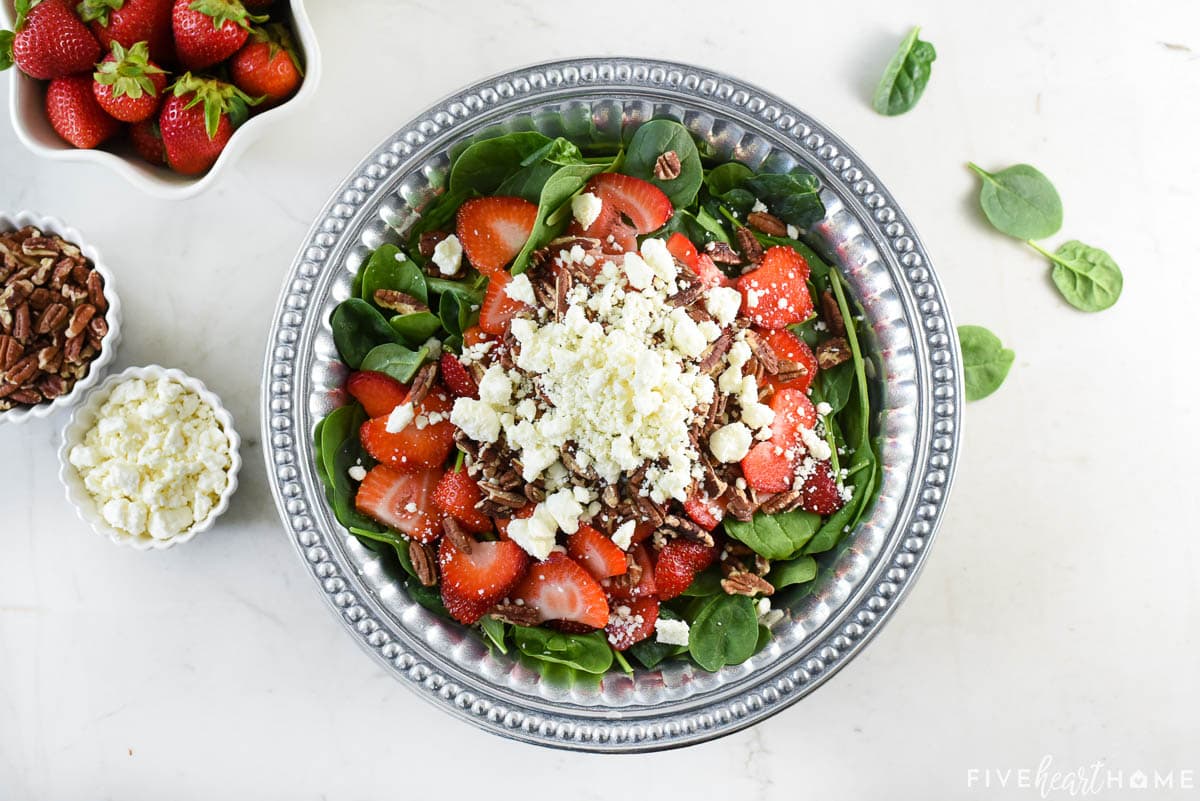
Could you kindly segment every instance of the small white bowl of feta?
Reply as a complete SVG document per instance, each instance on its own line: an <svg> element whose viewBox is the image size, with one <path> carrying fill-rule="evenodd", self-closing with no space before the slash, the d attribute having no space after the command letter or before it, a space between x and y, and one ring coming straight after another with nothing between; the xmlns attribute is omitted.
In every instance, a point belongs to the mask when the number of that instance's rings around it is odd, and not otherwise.
<svg viewBox="0 0 1200 801"><path fill-rule="evenodd" d="M83 521L115 543L141 550L161 550L186 542L210 527L225 510L238 485L240 438L219 398L202 383L178 370L154 365L130 368L107 379L84 399L63 431L59 474L68 498Z"/></svg>

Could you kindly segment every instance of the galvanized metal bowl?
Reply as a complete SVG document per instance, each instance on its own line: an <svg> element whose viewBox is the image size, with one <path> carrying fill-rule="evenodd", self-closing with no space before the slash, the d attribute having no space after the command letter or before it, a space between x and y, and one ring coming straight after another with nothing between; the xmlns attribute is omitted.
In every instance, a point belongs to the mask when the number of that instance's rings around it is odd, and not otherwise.
<svg viewBox="0 0 1200 801"><path fill-rule="evenodd" d="M646 751L698 743L748 726L801 699L835 673L876 633L916 578L941 516L957 455L961 407L961 360L945 301L924 249L902 210L856 154L831 131L774 96L733 78L686 65L637 59L599 58L548 63L485 80L439 103L393 134L352 172L317 219L286 280L268 346L263 387L263 438L267 469L286 532L299 549L306 568L354 638L414 692L449 713L506 737L567 749L613 752ZM348 370L337 358L328 321L333 306L350 295L352 277L373 249L398 237L445 179L451 147L481 133L531 129L584 142L614 142L655 116L680 120L721 158L782 171L801 164L821 177L828 215L812 232L814 243L842 269L866 315L872 337L881 409L882 487L871 514L824 563L814 591L794 604L769 647L745 663L710 674L684 662L628 676L615 671L593 686L558 686L510 658L490 652L472 631L436 618L411 600L375 555L336 523L318 480L310 438L318 420L345 400L340 388Z"/></svg>

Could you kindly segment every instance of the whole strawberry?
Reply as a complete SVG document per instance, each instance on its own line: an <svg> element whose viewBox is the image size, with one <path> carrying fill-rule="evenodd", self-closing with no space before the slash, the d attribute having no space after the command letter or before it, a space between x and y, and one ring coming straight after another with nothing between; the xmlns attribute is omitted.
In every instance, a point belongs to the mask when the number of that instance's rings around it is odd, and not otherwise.
<svg viewBox="0 0 1200 801"><path fill-rule="evenodd" d="M129 134L131 143L140 156L148 162L155 165L167 165L166 153L158 121L152 118L138 123L130 127Z"/></svg>
<svg viewBox="0 0 1200 801"><path fill-rule="evenodd" d="M165 103L159 118L159 124L168 164L175 171L185 174L196 174L206 171L217 159L237 127L247 118L249 106L257 102L234 86L211 78L200 78L187 73L174 84L173 94Z"/></svg>
<svg viewBox="0 0 1200 801"><path fill-rule="evenodd" d="M172 13L172 22L177 53L182 66L189 70L197 70L214 65L229 58L243 46L249 36L251 22L265 22L267 18L251 15L239 0L175 0Z"/></svg>
<svg viewBox="0 0 1200 801"><path fill-rule="evenodd" d="M302 80L303 73L290 32L283 24L274 23L267 26L254 28L246 45L236 54L231 62L231 75L234 83L249 95L262 97L263 109L279 104L296 92Z"/></svg>
<svg viewBox="0 0 1200 801"><path fill-rule="evenodd" d="M5 69L14 63L24 72L32 77L47 80L89 70L101 56L102 51L94 36L79 19L65 0L16 0L14 7L16 14L15 32L0 31L0 69Z"/></svg>
<svg viewBox="0 0 1200 801"><path fill-rule="evenodd" d="M104 49L109 49L114 41L128 49L141 40L148 43L150 58L160 64L174 64L175 58L172 25L172 10L173 0L80 0L76 8L82 20L90 24L91 29Z"/></svg>
<svg viewBox="0 0 1200 801"><path fill-rule="evenodd" d="M77 148L88 149L96 147L116 134L122 125L102 109L96 99L92 90L93 78L86 73L52 80L47 88L46 99L46 113L52 127L63 139Z"/></svg>
<svg viewBox="0 0 1200 801"><path fill-rule="evenodd" d="M119 43L112 42L112 52L98 65L94 77L93 91L98 102L105 111L118 120L134 123L148 119L158 110L167 84L166 72L149 60L147 42L138 42L127 50Z"/></svg>

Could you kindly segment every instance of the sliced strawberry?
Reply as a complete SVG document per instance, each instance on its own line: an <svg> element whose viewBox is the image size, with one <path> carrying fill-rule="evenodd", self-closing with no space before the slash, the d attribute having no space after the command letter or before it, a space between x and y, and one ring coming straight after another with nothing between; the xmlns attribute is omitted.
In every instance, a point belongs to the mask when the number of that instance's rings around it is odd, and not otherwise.
<svg viewBox="0 0 1200 801"><path fill-rule="evenodd" d="M494 337L490 334L486 332L477 324L466 329L463 333L463 340L464 346L471 346L479 344L486 341L491 341Z"/></svg>
<svg viewBox="0 0 1200 801"><path fill-rule="evenodd" d="M440 586L443 603L454 618L465 624L474 624L494 605L505 598L526 572L529 557L516 543L505 541L472 542L469 554L459 550L448 537L442 539L438 549L438 566L441 577Z"/></svg>
<svg viewBox="0 0 1200 801"><path fill-rule="evenodd" d="M575 533L570 535L567 540L568 555L587 570L592 576L598 580L626 573L628 568L624 552L609 538L590 526L581 525Z"/></svg>
<svg viewBox="0 0 1200 801"><path fill-rule="evenodd" d="M603 628L608 624L609 607L602 587L585 569L561 552L552 552L547 560L533 565L525 576L508 595L514 600L521 600L525 606L537 612L540 621L561 620L584 624L596 628Z"/></svg>
<svg viewBox="0 0 1200 801"><path fill-rule="evenodd" d="M585 190L597 195L605 206L609 206L630 221L639 234L648 234L662 227L674 212L669 198L655 185L640 179L617 173L602 173L590 179Z"/></svg>
<svg viewBox="0 0 1200 801"><path fill-rule="evenodd" d="M737 282L737 287L744 297L743 308L755 326L770 329L778 329L806 320L813 312L812 299L807 287L809 267L803 257L791 248L776 245L766 251L758 268L740 277Z"/></svg>
<svg viewBox="0 0 1200 801"><path fill-rule="evenodd" d="M790 489L794 478L793 471L793 458L786 453L784 448L773 442L768 441L755 444L741 461L741 468L747 484L755 491L765 493L780 492Z"/></svg>
<svg viewBox="0 0 1200 801"><path fill-rule="evenodd" d="M481 309L479 325L483 331L489 334L500 336L506 333L509 321L528 306L508 296L504 288L512 281L512 277L502 271L490 277Z"/></svg>
<svg viewBox="0 0 1200 801"><path fill-rule="evenodd" d="M433 494L441 474L440 467L417 472L401 472L380 464L370 470L361 482L355 500L355 506L360 512L421 542L431 542L441 534L443 515L433 502Z"/></svg>
<svg viewBox="0 0 1200 801"><path fill-rule="evenodd" d="M675 232L667 239L666 246L669 252L677 259L685 264L694 271L698 269L699 263L699 252L690 240L683 233Z"/></svg>
<svg viewBox="0 0 1200 801"><path fill-rule="evenodd" d="M772 436L770 441L788 448L793 447L800 439L800 430L804 428L811 429L815 427L818 417L816 410L810 399L804 393L794 389L784 389L772 394L768 402L775 415L770 427Z"/></svg>
<svg viewBox="0 0 1200 801"><path fill-rule="evenodd" d="M512 519L526 519L532 516L536 508L535 504L529 503L517 511L512 518L499 518L494 521L499 537L505 540L509 539L507 531L508 525Z"/></svg>
<svg viewBox="0 0 1200 801"><path fill-rule="evenodd" d="M452 353L443 353L439 365L442 379L452 394L457 397L478 398L478 387L473 376Z"/></svg>
<svg viewBox="0 0 1200 801"><path fill-rule="evenodd" d="M780 492L791 488L794 477L794 466L803 453L801 442L801 429L812 429L817 423L817 413L812 403L804 393L794 389L784 389L774 393L768 402L775 415L771 425L771 441L757 443L742 460L741 465L747 483L758 492Z"/></svg>
<svg viewBox="0 0 1200 801"><path fill-rule="evenodd" d="M601 242L602 252L612 255L637 251L637 229L625 220L614 205L603 204L599 215L591 225L585 228L573 219L566 232L568 236L592 238Z"/></svg>
<svg viewBox="0 0 1200 801"><path fill-rule="evenodd" d="M476 481L464 471L448 470L441 478L435 490L433 498L434 502L441 511L452 517L474 533L482 533L492 530L493 526L491 519L476 508L476 504L482 499L482 493Z"/></svg>
<svg viewBox="0 0 1200 801"><path fill-rule="evenodd" d="M632 599L656 596L658 592L654 572L654 564L645 545L640 543L635 545L628 551L641 574L638 583L632 586L628 585L627 580L618 579L606 581L605 586L610 597L615 601L627 601Z"/></svg>
<svg viewBox="0 0 1200 801"><path fill-rule="evenodd" d="M817 360L811 348L801 339L789 330L785 328L773 331L758 331L759 334L781 362L791 362L802 367L805 372L799 377L785 382L779 381L776 376L768 376L765 381L776 390L791 389L806 393L817 373Z"/></svg>
<svg viewBox="0 0 1200 801"><path fill-rule="evenodd" d="M523 248L536 222L537 206L521 198L515 197L493 196L468 200L457 211L456 232L468 260L479 271L490 276L504 272L506 267Z"/></svg>
<svg viewBox="0 0 1200 801"><path fill-rule="evenodd" d="M822 515L829 515L839 510L844 504L828 461L818 461L807 476L801 488L801 508L807 511Z"/></svg>
<svg viewBox="0 0 1200 801"><path fill-rule="evenodd" d="M659 553L654 572L658 595L661 600L668 600L681 594L691 583L697 574L715 561L717 554L717 546L708 547L696 542L680 539L674 539L667 542Z"/></svg>
<svg viewBox="0 0 1200 801"><path fill-rule="evenodd" d="M706 254L699 254L697 261L696 272L703 286L707 289L711 289L717 286L731 286L733 282L720 270L710 256Z"/></svg>
<svg viewBox="0 0 1200 801"><path fill-rule="evenodd" d="M654 633L659 614L659 601L654 598L642 598L614 605L606 629L606 635L609 642L616 650L623 651L640 641L646 639Z"/></svg>
<svg viewBox="0 0 1200 801"><path fill-rule="evenodd" d="M408 393L408 388L392 377L382 373L371 371L359 371L350 375L346 383L346 391L363 406L368 416L372 418L389 415L395 407L404 403Z"/></svg>
<svg viewBox="0 0 1200 801"><path fill-rule="evenodd" d="M413 419L401 430L394 433L387 431L389 416L381 416L366 421L360 429L360 439L367 452L377 461L401 471L415 471L442 465L453 448L455 427L449 420L452 403L446 390L435 386L413 411Z"/></svg>
<svg viewBox="0 0 1200 801"><path fill-rule="evenodd" d="M712 531L719 525L725 514L725 504L718 499L713 499L705 495L694 495L683 502L683 509L691 520L706 530Z"/></svg>

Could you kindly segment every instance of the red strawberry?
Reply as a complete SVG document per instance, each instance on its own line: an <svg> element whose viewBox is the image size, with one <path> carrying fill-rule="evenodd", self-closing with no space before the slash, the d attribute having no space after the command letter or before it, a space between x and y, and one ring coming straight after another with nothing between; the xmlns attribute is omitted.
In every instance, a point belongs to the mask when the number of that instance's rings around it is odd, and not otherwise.
<svg viewBox="0 0 1200 801"><path fill-rule="evenodd" d="M565 234L570 237L584 237L599 240L604 253L616 255L628 252L638 252L637 230L629 223L625 221L613 205L604 205L595 221L588 227L581 226L577 220L572 219Z"/></svg>
<svg viewBox="0 0 1200 801"><path fill-rule="evenodd" d="M413 410L413 418L400 430L394 433L387 430L389 416L382 416L366 421L360 429L360 438L365 449L377 461L403 472L410 472L443 465L454 446L454 425L448 420L453 403L442 388L433 388ZM431 414L442 418L434 422L430 421Z"/></svg>
<svg viewBox="0 0 1200 801"><path fill-rule="evenodd" d="M568 536L567 541L568 555L587 570L595 578L599 580L626 573L628 569L625 553L609 538L590 526L581 525L576 532Z"/></svg>
<svg viewBox="0 0 1200 801"><path fill-rule="evenodd" d="M206 171L217 159L236 129L248 117L248 107L255 102L235 87L213 79L193 77L189 72L174 83L173 96L166 100L159 118L160 128L170 168L184 174L197 174Z"/></svg>
<svg viewBox="0 0 1200 801"><path fill-rule="evenodd" d="M505 334L510 320L523 309L528 308L526 304L509 297L504 290L513 279L508 273L501 271L490 277L481 309L479 325L484 332L498 336Z"/></svg>
<svg viewBox="0 0 1200 801"><path fill-rule="evenodd" d="M691 583L697 574L712 564L717 557L717 546L707 547L699 543L681 539L668 540L658 555L654 573L659 599L668 600L681 594Z"/></svg>
<svg viewBox="0 0 1200 801"><path fill-rule="evenodd" d="M768 329L778 329L806 320L814 311L812 299L807 287L809 268L803 257L791 248L776 245L766 251L758 268L740 277L737 282L737 287L744 297L743 308L755 326Z"/></svg>
<svg viewBox="0 0 1200 801"><path fill-rule="evenodd" d="M691 520L706 530L711 531L719 525L725 514L725 504L719 500L710 498L706 495L694 495L683 502L683 509Z"/></svg>
<svg viewBox="0 0 1200 801"><path fill-rule="evenodd" d="M53 79L48 86L45 100L47 116L52 127L65 141L78 148L87 149L96 147L119 132L121 124L110 116L101 108L92 91L92 78L89 73Z"/></svg>
<svg viewBox="0 0 1200 801"><path fill-rule="evenodd" d="M597 628L606 627L609 616L609 607L602 587L587 571L561 552L553 552L545 561L533 565L525 576L509 594L512 599L523 601L524 605L537 612L540 622L555 620L569 621Z"/></svg>
<svg viewBox="0 0 1200 801"><path fill-rule="evenodd" d="M232 81L249 95L263 97L263 109L281 103L295 93L302 82L303 70L290 33L284 24L274 23L267 26L254 28L248 41L230 62Z"/></svg>
<svg viewBox="0 0 1200 801"><path fill-rule="evenodd" d="M654 633L659 614L659 601L654 598L642 598L625 602L620 602L614 606L606 630L606 635L609 642L616 650L623 651L635 644L650 637Z"/></svg>
<svg viewBox="0 0 1200 801"><path fill-rule="evenodd" d="M0 31L0 69L6 69L14 63L26 74L35 78L48 80L91 70L102 54L100 46L93 35L74 13L67 0L19 0L15 3L16 17L14 32Z"/></svg>
<svg viewBox="0 0 1200 801"><path fill-rule="evenodd" d="M441 535L443 515L433 502L433 494L441 474L440 468L416 472L402 473L383 465L377 465L370 470L361 482L355 500L356 507L360 512L421 542L429 543Z"/></svg>
<svg viewBox="0 0 1200 801"><path fill-rule="evenodd" d="M172 12L172 24L178 57L183 67L188 70L199 70L226 60L240 49L249 37L251 22L265 22L267 17L253 15L248 12L239 0L175 0Z"/></svg>
<svg viewBox="0 0 1200 801"><path fill-rule="evenodd" d="M708 254L701 253L698 257L696 271L702 285L708 290L718 286L730 287L733 283L720 269Z"/></svg>
<svg viewBox="0 0 1200 801"><path fill-rule="evenodd" d="M500 538L505 540L509 539L507 531L508 525L512 519L526 519L532 516L536 508L535 504L529 503L515 512L512 518L499 518L495 520L495 524L497 532Z"/></svg>
<svg viewBox="0 0 1200 801"><path fill-rule="evenodd" d="M447 538L443 538L438 549L438 564L441 577L440 587L443 603L454 618L465 624L474 624L493 606L507 596L526 571L528 558L524 551L514 543L505 541L472 542L469 553L460 550Z"/></svg>
<svg viewBox="0 0 1200 801"><path fill-rule="evenodd" d="M439 365L442 379L450 391L457 397L478 398L478 387L473 376L461 362L452 353L443 353Z"/></svg>
<svg viewBox="0 0 1200 801"><path fill-rule="evenodd" d="M371 371L358 371L350 375L346 382L346 391L362 405L370 419L389 415L398 406L404 403L408 395L408 388L392 377L382 373Z"/></svg>
<svg viewBox="0 0 1200 801"><path fill-rule="evenodd" d="M83 21L88 23L103 48L108 49L115 42L128 49L140 41L148 44L150 58L161 64L173 64L176 58L172 28L172 0L81 0L76 7Z"/></svg>
<svg viewBox="0 0 1200 801"><path fill-rule="evenodd" d="M800 507L806 511L822 515L830 515L837 511L845 504L838 490L837 483L833 475L831 466L828 461L820 461L815 463L811 472L807 475L801 488L802 496Z"/></svg>
<svg viewBox="0 0 1200 801"><path fill-rule="evenodd" d="M611 581L606 581L605 586L611 598L615 600L626 600L656 596L658 592L655 580L654 565L644 544L638 543L629 550L629 554L633 559L641 576L635 585L629 586L623 580ZM629 575L632 579L632 570Z"/></svg>
<svg viewBox="0 0 1200 801"><path fill-rule="evenodd" d="M794 480L793 459L786 453L784 448L770 441L756 443L741 461L741 468L747 484L756 491L765 493L780 492L790 489Z"/></svg>
<svg viewBox="0 0 1200 801"><path fill-rule="evenodd" d="M454 518L472 532L483 533L492 530L493 526L491 518L479 511L475 506L482 498L482 493L477 482L464 471L449 470L441 477L434 494L434 502L444 513Z"/></svg>
<svg viewBox="0 0 1200 801"><path fill-rule="evenodd" d="M789 361L803 368L805 372L799 377L786 382L779 381L775 376L767 376L766 382L776 390L791 389L806 393L817 373L817 361L812 349L801 339L786 328L773 331L757 331L780 361Z"/></svg>
<svg viewBox="0 0 1200 801"><path fill-rule="evenodd" d="M669 198L656 186L646 181L617 173L602 173L590 179L584 191L591 192L599 197L605 206L609 206L618 213L628 219L639 234L647 234L662 227L674 212Z"/></svg>
<svg viewBox="0 0 1200 801"><path fill-rule="evenodd" d="M817 413L811 401L804 393L794 389L784 389L773 394L767 403L776 414L770 426L771 434L771 442L789 449L794 448L800 440L800 428L813 429L817 422Z"/></svg>
<svg viewBox="0 0 1200 801"><path fill-rule="evenodd" d="M157 119L152 118L136 124L130 127L130 139L135 149L141 157L151 164L164 166L167 164L166 153Z"/></svg>
<svg viewBox="0 0 1200 801"><path fill-rule="evenodd" d="M486 341L492 341L494 336L486 332L478 324L467 328L463 333L463 340L464 346L471 346L479 344Z"/></svg>
<svg viewBox="0 0 1200 801"><path fill-rule="evenodd" d="M771 437L770 441L757 443L742 460L741 467L747 483L758 492L780 492L791 488L794 478L794 466L803 454L801 444L801 430L814 428L817 421L816 411L808 397L803 392L793 389L783 389L773 394L768 402L775 414L771 427Z"/></svg>
<svg viewBox="0 0 1200 801"><path fill-rule="evenodd" d="M104 110L118 120L135 123L149 119L159 109L167 82L166 72L149 60L146 42L138 42L127 50L119 43L113 42L111 53L99 64L93 76L94 80L93 89L96 99Z"/></svg>
<svg viewBox="0 0 1200 801"><path fill-rule="evenodd" d="M469 200L460 207L457 213L456 228L457 236L470 263L482 273L491 276L504 272L506 267L523 248L536 222L537 206L521 198L515 197L494 196Z"/></svg>
<svg viewBox="0 0 1200 801"><path fill-rule="evenodd" d="M667 240L666 245L669 252L677 259L685 264L694 271L698 269L699 263L699 254L696 248L686 236L676 231Z"/></svg>

